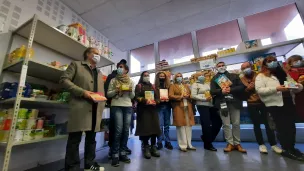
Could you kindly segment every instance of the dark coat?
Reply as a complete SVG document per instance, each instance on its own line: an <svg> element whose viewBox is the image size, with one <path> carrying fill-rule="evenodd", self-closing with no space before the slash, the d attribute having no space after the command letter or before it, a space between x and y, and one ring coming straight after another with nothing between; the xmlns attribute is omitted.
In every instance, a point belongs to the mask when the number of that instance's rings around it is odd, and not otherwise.
<svg viewBox="0 0 304 171"><path fill-rule="evenodd" d="M238 74L230 73L227 71L224 73L227 77L232 83L231 87L230 85L231 91L230 95L231 93L233 96L233 100L231 100L231 103L235 105L237 108L241 108L242 107L242 103L241 99L242 97L242 93L244 93L245 89L245 87L243 83L241 81ZM214 81L222 74L218 73L212 78L210 85L211 91L210 89L211 94L213 97L214 106L219 109L220 109L220 105L222 101L225 101L225 97L222 93L222 88L221 90L220 86Z"/></svg>
<svg viewBox="0 0 304 171"><path fill-rule="evenodd" d="M60 84L71 93L71 99L69 103L70 107L69 109L68 122L68 132L88 131L92 130L92 108L93 102L84 98L83 95L85 90L90 91L94 91L94 80L92 72L88 62L84 61L73 61L69 66L63 74L60 79ZM102 118L102 114L105 106L105 102L101 102L97 104L96 121L96 125L94 131L96 132L100 131L100 126ZM104 85L101 72L98 72L98 80L97 84L98 88L97 91L103 93L104 93Z"/></svg>
<svg viewBox="0 0 304 171"><path fill-rule="evenodd" d="M137 123L135 136L143 136L160 135L161 133L159 121L159 117L158 115L156 106L148 105L146 105L146 100L144 99L145 95L145 91L154 91L152 84L146 84L142 83L144 84L138 85L136 86L135 91L135 99L137 102Z"/></svg>

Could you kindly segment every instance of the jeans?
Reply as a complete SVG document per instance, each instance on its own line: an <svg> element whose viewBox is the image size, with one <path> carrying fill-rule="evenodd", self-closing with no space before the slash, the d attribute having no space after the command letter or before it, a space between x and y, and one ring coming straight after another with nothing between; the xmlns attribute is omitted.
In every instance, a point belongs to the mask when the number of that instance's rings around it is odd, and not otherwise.
<svg viewBox="0 0 304 171"><path fill-rule="evenodd" d="M211 107L207 106L197 105L197 109L200 115L200 118L202 130L203 135L202 138L204 142L204 146L206 147L210 147L213 141L214 141L218 134L222 126L222 121L220 117L216 108Z"/></svg>
<svg viewBox="0 0 304 171"><path fill-rule="evenodd" d="M170 142L169 131L170 126L171 108L169 105L160 105L159 108L159 117L160 123L161 135L157 137L159 143L163 142L161 141Z"/></svg>
<svg viewBox="0 0 304 171"><path fill-rule="evenodd" d="M273 118L276 125L277 136L284 151L285 150L293 150L295 145L296 129L295 125L296 113L295 107L292 101L290 100L284 100L284 106L280 107L276 106L268 107L267 108L269 112Z"/></svg>
<svg viewBox="0 0 304 171"><path fill-rule="evenodd" d="M115 106L111 107L113 118L114 130L113 141L111 147L112 156L116 158L120 156L122 156L126 155L127 145L129 135L129 131L131 119L132 111L132 107L122 107Z"/></svg>
<svg viewBox="0 0 304 171"><path fill-rule="evenodd" d="M273 130L269 127L268 120L268 113L266 108L264 104L252 105L249 104L248 106L248 110L252 121L253 122L255 137L256 135L256 139L259 145L261 145L265 144L263 138L262 132L260 126L260 125L262 122L265 126L267 137L270 144L272 146L277 144L275 134Z"/></svg>
<svg viewBox="0 0 304 171"><path fill-rule="evenodd" d="M221 109L221 116L220 114L223 124L223 129L226 142L232 145L236 145L240 144L240 110L235 104L227 102L227 109L228 114L227 116L223 116L225 115ZM232 125L232 131L231 128L231 123Z"/></svg>
<svg viewBox="0 0 304 171"><path fill-rule="evenodd" d="M79 169L80 167L79 149L79 145L81 141L82 137L82 132L73 132L69 133L66 149L65 164L65 170L68 171L74 169ZM85 139L85 156L84 154L85 160L84 158L85 163L85 167L89 167L94 164L95 155L96 143L95 139L96 135L97 134L93 131L86 131L85 134L86 134Z"/></svg>

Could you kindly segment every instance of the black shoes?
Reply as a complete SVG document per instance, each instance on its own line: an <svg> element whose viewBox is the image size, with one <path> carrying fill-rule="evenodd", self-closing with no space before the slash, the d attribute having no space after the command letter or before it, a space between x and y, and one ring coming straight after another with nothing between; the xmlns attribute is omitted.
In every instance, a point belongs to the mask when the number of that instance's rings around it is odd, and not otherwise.
<svg viewBox="0 0 304 171"><path fill-rule="evenodd" d="M124 156L120 156L119 159L121 162L127 163L131 163L131 159L126 156L128 155L122 155Z"/></svg>
<svg viewBox="0 0 304 171"><path fill-rule="evenodd" d="M161 150L163 147L163 146L162 142L158 142L157 145L157 150Z"/></svg>
<svg viewBox="0 0 304 171"><path fill-rule="evenodd" d="M292 149L294 150L283 150L282 155L283 156L289 158L293 160L304 161L304 157L302 153L298 150L296 149Z"/></svg>
<svg viewBox="0 0 304 171"><path fill-rule="evenodd" d="M217 151L217 149L211 144L209 145L204 145L204 149L206 150L213 151Z"/></svg>
<svg viewBox="0 0 304 171"><path fill-rule="evenodd" d="M151 154L151 156L156 157L160 157L160 154L156 147L157 146L151 146L150 152Z"/></svg>
<svg viewBox="0 0 304 171"><path fill-rule="evenodd" d="M149 159L151 158L150 147L149 145L145 145L143 148L143 152L144 158Z"/></svg>
<svg viewBox="0 0 304 171"><path fill-rule="evenodd" d="M119 158L117 157L112 157L112 161L111 165L114 167L118 167L120 165L119 162Z"/></svg>
<svg viewBox="0 0 304 171"><path fill-rule="evenodd" d="M165 148L170 149L168 150L173 150L173 147L170 142L166 142L165 144Z"/></svg>
<svg viewBox="0 0 304 171"><path fill-rule="evenodd" d="M103 171L104 169L105 168L101 167L96 163L95 163L90 166L87 165L87 167L86 165L84 171L101 171L102 170Z"/></svg>

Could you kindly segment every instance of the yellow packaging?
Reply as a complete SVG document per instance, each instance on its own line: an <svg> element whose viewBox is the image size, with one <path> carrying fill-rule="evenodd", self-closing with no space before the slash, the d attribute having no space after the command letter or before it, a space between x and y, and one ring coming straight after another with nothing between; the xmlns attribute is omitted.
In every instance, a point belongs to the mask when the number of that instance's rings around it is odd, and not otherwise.
<svg viewBox="0 0 304 171"><path fill-rule="evenodd" d="M124 84L121 85L121 90L124 91L129 91L130 89L130 85Z"/></svg>

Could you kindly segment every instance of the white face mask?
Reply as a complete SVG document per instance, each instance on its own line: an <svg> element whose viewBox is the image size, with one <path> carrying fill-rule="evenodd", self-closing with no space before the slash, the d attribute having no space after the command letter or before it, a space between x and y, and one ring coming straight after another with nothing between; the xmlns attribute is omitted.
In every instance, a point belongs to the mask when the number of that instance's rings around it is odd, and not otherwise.
<svg viewBox="0 0 304 171"><path fill-rule="evenodd" d="M225 73L227 68L225 67L227 66L224 66L217 68L217 71L220 73Z"/></svg>
<svg viewBox="0 0 304 171"><path fill-rule="evenodd" d="M95 63L99 63L100 61L100 55L97 55L95 53L92 59Z"/></svg>
<svg viewBox="0 0 304 171"><path fill-rule="evenodd" d="M150 77L149 76L147 77L143 77L143 81L147 83L151 82L150 81Z"/></svg>

